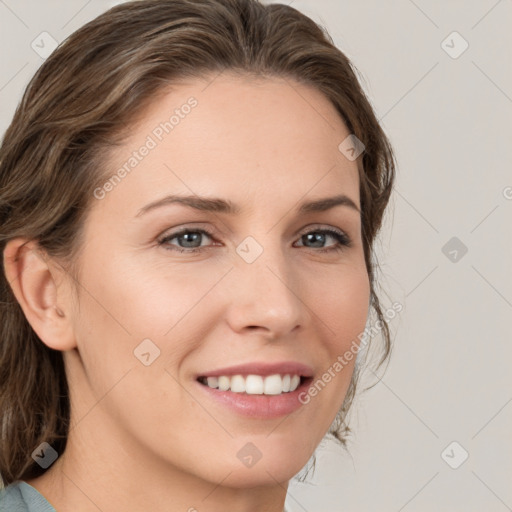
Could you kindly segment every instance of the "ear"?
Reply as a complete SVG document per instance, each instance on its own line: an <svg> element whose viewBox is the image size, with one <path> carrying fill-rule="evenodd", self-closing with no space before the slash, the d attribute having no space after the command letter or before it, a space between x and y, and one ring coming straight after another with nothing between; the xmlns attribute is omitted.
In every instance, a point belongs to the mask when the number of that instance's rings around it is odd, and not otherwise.
<svg viewBox="0 0 512 512"><path fill-rule="evenodd" d="M4 250L4 272L13 292L23 311L27 320L42 342L50 348L61 351L70 350L76 347L76 343L71 318L71 308L70 297L64 295L64 289L57 287L56 278L65 271L58 271L44 251L40 248L36 242L21 238L17 238L8 242Z"/></svg>

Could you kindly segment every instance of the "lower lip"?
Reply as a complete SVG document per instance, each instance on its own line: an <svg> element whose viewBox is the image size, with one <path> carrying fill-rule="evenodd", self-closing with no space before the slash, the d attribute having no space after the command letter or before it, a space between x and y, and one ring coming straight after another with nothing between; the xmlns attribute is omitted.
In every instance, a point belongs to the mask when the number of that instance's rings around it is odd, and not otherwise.
<svg viewBox="0 0 512 512"><path fill-rule="evenodd" d="M244 416L254 418L268 419L275 418L290 414L298 409L304 404L299 401L299 395L308 389L312 378L306 378L299 386L296 390L278 395L254 395L221 390L212 388L197 381L195 382L207 396L237 413Z"/></svg>

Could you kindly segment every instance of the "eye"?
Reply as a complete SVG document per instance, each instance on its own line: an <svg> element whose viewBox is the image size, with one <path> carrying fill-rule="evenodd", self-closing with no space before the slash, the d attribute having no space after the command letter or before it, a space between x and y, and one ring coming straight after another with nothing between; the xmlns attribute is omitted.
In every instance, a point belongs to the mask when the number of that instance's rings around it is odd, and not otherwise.
<svg viewBox="0 0 512 512"><path fill-rule="evenodd" d="M197 242L201 240L201 237L205 235L209 238L212 238L213 234L204 229L187 229L187 228L177 232L166 236L158 242L158 244L169 250L175 250L179 252L196 252L201 251L201 244L197 245ZM168 242L175 239L180 240L185 244L183 247L173 245L169 246Z"/></svg>
<svg viewBox="0 0 512 512"><path fill-rule="evenodd" d="M189 253L200 252L211 246L201 244L202 239L205 235L208 238L213 239L213 233L205 229L197 229L185 228L177 232L169 234L158 241L158 245L163 247L168 250L173 250L182 253ZM302 234L299 240L314 244L313 246L307 246L302 242L302 246L319 250L314 252L321 252L340 251L347 247L351 247L351 240L344 232L331 228L329 229L315 229ZM334 239L336 243L325 248L321 247L329 237ZM179 245L171 244L173 240L177 241Z"/></svg>
<svg viewBox="0 0 512 512"><path fill-rule="evenodd" d="M337 243L326 248L321 248L318 252L340 251L347 247L351 247L351 240L346 234L333 228L327 229L317 229L309 231L301 236L300 240L305 239L308 243L311 242L318 245L325 243L326 238L330 237L335 239Z"/></svg>

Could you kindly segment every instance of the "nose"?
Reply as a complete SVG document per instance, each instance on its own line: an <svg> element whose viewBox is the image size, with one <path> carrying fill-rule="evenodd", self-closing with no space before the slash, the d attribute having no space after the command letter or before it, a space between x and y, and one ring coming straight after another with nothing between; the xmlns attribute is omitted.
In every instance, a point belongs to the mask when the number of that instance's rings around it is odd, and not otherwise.
<svg viewBox="0 0 512 512"><path fill-rule="evenodd" d="M231 272L229 283L227 319L232 329L240 334L246 331L265 336L270 339L284 338L294 330L303 327L309 320L310 312L306 304L308 298L301 296L301 279L288 260L287 262L280 249L271 250L267 247L260 256L253 263L248 263L241 258L235 262L235 269Z"/></svg>

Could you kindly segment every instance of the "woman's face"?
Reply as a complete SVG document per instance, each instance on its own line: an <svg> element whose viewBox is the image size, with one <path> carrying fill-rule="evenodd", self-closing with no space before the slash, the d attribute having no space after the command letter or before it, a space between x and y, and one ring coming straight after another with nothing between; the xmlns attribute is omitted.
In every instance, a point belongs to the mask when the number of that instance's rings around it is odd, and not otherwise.
<svg viewBox="0 0 512 512"><path fill-rule="evenodd" d="M74 421L69 439L81 432L110 443L112 454L127 453L143 466L175 468L209 481L243 487L288 480L303 467L330 426L343 401L353 372L354 359L334 372L335 363L365 328L370 291L362 244L357 162L344 156L338 147L350 134L332 105L318 90L280 79L250 79L224 74L214 79L180 84L151 105L123 145L110 155L106 177L117 176L94 192L93 205L85 226L85 243L80 256L79 295L80 306L71 313L78 351L65 352ZM281 392L282 380L273 374L303 376L296 392ZM209 378L211 385L234 385L235 391L212 389L197 379L218 376L253 375L248 379ZM343 195L346 199L327 208L300 208L307 203ZM308 401L304 392L330 370L331 376ZM188 197L187 202L170 202L169 196Z"/></svg>

